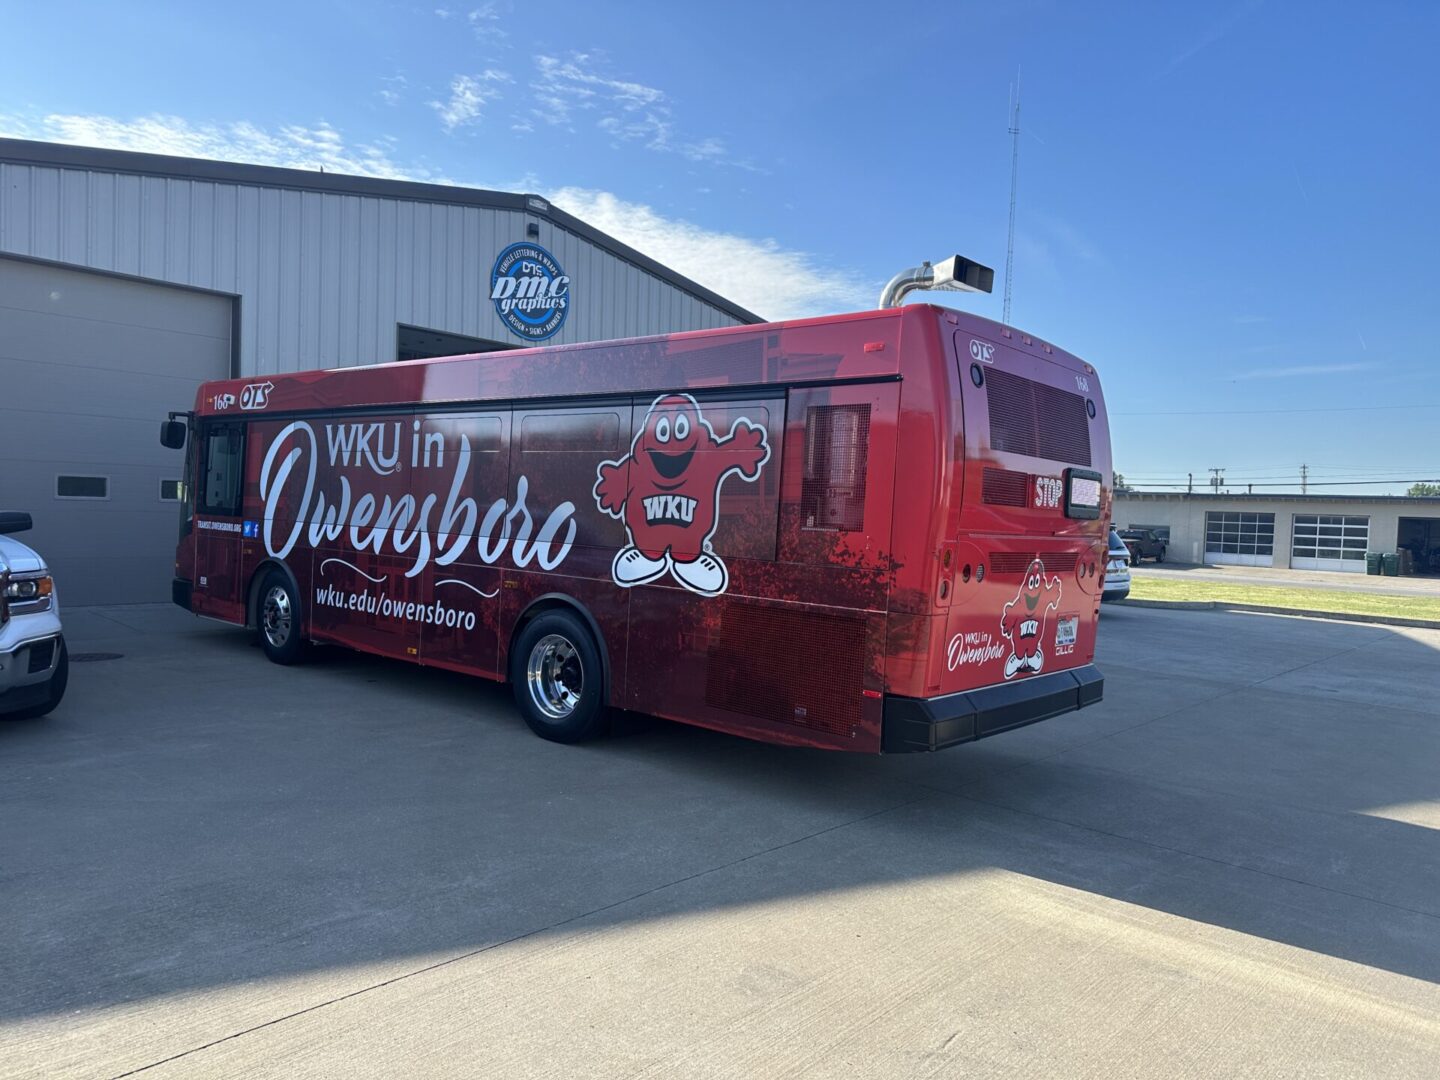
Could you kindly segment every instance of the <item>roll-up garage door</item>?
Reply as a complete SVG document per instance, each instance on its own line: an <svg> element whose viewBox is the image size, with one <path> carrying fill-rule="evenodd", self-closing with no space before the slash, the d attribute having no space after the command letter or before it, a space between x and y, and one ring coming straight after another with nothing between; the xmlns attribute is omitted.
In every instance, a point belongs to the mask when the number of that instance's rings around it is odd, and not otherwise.
<svg viewBox="0 0 1440 1080"><path fill-rule="evenodd" d="M158 429L168 410L191 408L199 382L230 376L233 298L8 258L0 260L0 510L30 511L35 530L16 537L39 551L51 566L64 605L168 601L174 561L182 454L159 446Z"/></svg>
<svg viewBox="0 0 1440 1080"><path fill-rule="evenodd" d="M1275 515L1271 513L1228 511L1208 511L1206 515L1206 542L1204 563L1258 566L1271 566L1273 562L1273 550Z"/></svg>
<svg viewBox="0 0 1440 1080"><path fill-rule="evenodd" d="M1296 569L1325 570L1359 573L1365 573L1365 560L1369 539L1369 517L1365 515L1309 515L1295 514L1293 520L1291 568Z"/></svg>

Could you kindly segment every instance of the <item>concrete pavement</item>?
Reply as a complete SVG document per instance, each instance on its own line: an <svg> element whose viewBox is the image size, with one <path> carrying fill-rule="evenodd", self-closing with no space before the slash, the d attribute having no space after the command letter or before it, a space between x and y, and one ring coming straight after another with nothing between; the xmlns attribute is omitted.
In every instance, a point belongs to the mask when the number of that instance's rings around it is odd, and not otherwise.
<svg viewBox="0 0 1440 1080"><path fill-rule="evenodd" d="M1440 1034L1440 632L1241 614L1106 608L1101 632L1107 701L1086 711L935 756L872 758L778 749L660 722L630 721L621 735L583 748L555 747L528 734L500 688L331 650L304 668L274 668L241 633L161 606L71 612L71 650L124 655L74 666L69 698L48 721L0 724L0 1076L637 1076L1250 1075L1433 1076Z"/></svg>

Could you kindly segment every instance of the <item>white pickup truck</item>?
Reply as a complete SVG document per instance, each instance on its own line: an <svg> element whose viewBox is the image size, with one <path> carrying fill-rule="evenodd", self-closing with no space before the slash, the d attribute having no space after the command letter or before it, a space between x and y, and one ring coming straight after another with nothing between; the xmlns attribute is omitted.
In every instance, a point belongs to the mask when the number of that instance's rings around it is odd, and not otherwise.
<svg viewBox="0 0 1440 1080"><path fill-rule="evenodd" d="M29 514L0 511L0 718L31 718L46 715L61 703L68 680L68 660L53 580L42 558L33 550L9 535L32 527Z"/></svg>

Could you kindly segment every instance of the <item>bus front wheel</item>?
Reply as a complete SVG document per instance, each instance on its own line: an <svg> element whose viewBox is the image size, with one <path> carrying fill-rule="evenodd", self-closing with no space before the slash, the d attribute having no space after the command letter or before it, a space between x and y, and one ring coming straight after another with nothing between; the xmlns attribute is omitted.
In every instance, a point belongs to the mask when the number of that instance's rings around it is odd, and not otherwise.
<svg viewBox="0 0 1440 1080"><path fill-rule="evenodd" d="M256 622L261 645L267 657L274 662L285 665L295 664L301 658L304 645L299 596L287 577L277 570L271 570L264 579L256 599Z"/></svg>
<svg viewBox="0 0 1440 1080"><path fill-rule="evenodd" d="M564 743L577 743L602 735L608 723L604 703L604 674L600 654L593 637L578 617L565 610L553 610L539 615L522 628L511 654L511 679L516 702L530 729L544 739Z"/></svg>

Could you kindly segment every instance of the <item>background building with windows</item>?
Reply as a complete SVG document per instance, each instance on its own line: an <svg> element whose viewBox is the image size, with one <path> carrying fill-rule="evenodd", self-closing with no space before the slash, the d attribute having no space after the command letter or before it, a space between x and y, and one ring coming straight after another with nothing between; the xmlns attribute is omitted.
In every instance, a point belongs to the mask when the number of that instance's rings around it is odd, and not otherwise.
<svg viewBox="0 0 1440 1080"><path fill-rule="evenodd" d="M36 524L28 540L49 558L68 603L114 603L168 599L174 549L182 455L158 446L158 425L168 411L189 409L200 381L529 346L622 338L758 322L760 318L536 196L0 139L0 509L30 511ZM543 284L550 301L538 311L501 303L500 292L519 300ZM501 273L516 277L497 288Z"/></svg>
<svg viewBox="0 0 1440 1080"><path fill-rule="evenodd" d="M1440 498L1344 495L1251 495L1160 493L1133 491L1114 496L1114 521L1117 527L1151 527L1169 540L1168 558L1193 564L1225 564L1364 573L1366 553L1409 551L1414 573L1440 574Z"/></svg>

